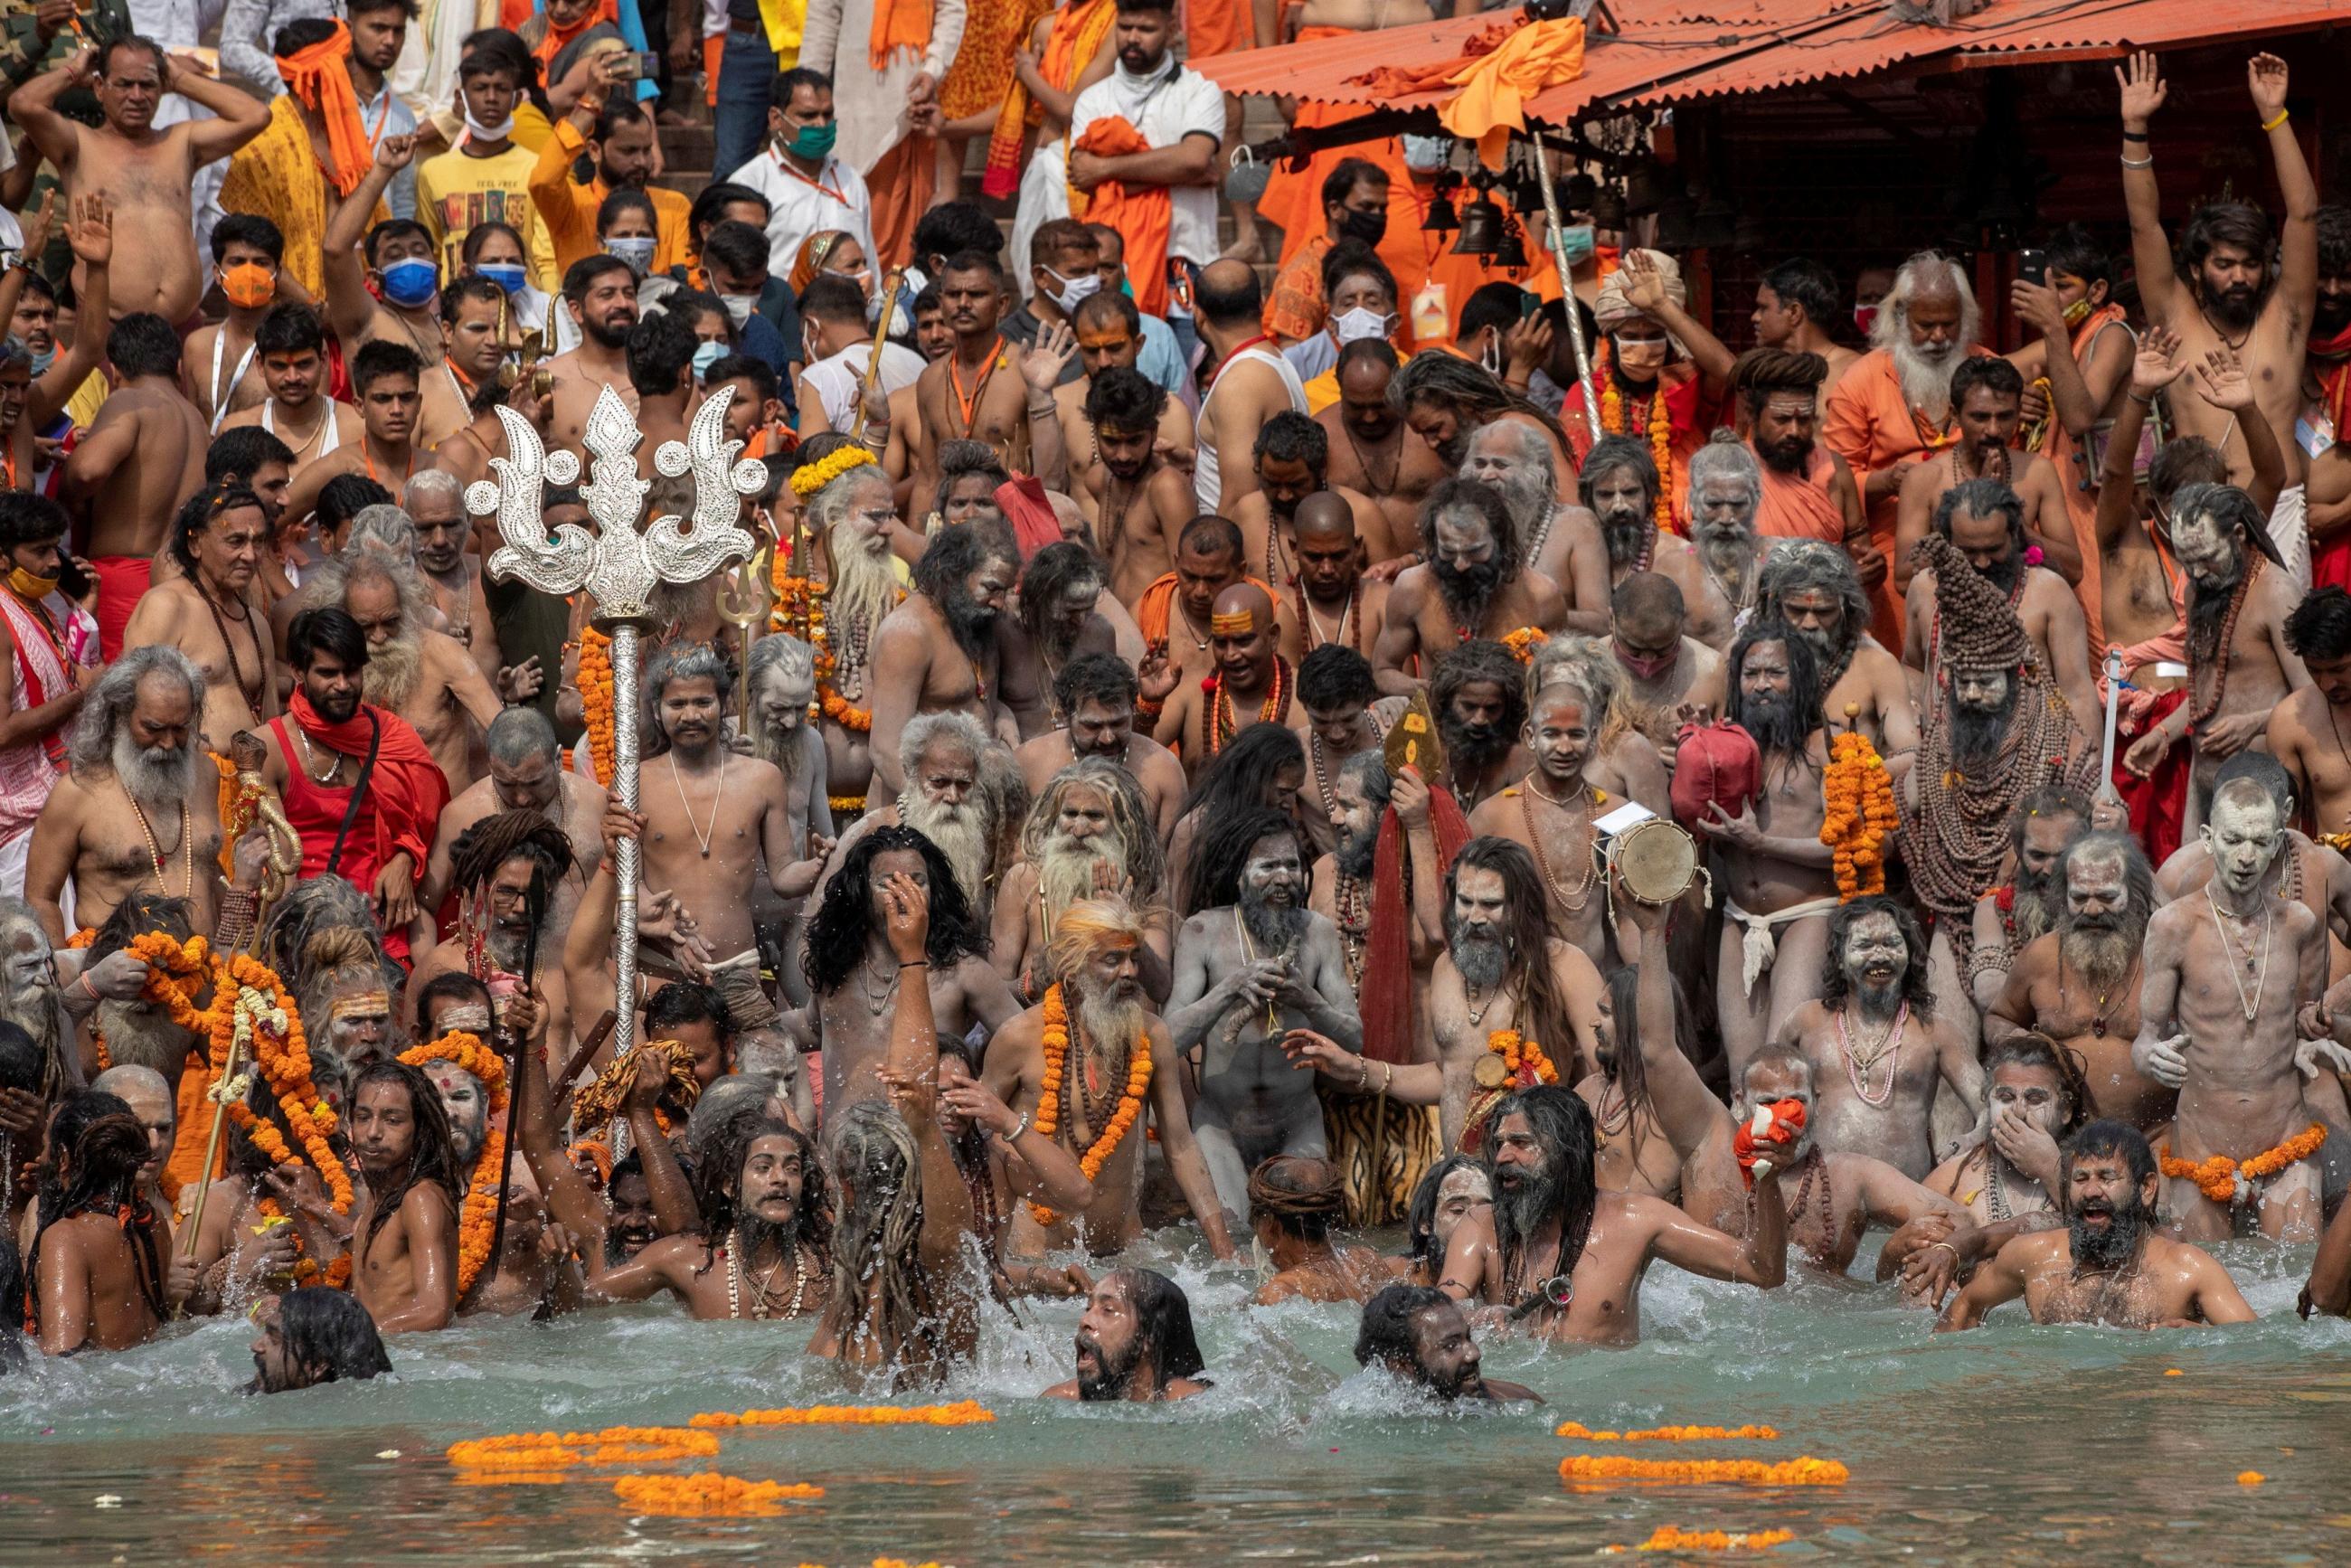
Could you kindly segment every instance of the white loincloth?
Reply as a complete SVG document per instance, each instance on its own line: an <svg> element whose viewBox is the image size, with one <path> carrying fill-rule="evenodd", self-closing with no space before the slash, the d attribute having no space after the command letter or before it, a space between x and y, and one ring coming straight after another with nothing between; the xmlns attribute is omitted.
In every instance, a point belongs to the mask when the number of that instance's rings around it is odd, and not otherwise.
<svg viewBox="0 0 2351 1568"><path fill-rule="evenodd" d="M2279 493L2268 522L2268 531L2299 591L2307 591L2311 580L2311 556L2307 525L2307 500L2305 486L2296 485Z"/></svg>
<svg viewBox="0 0 2351 1568"><path fill-rule="evenodd" d="M1761 915L1748 912L1728 897L1723 902L1724 915L1743 926L1741 964L1743 994L1750 996L1759 979L1770 970L1776 956L1776 928L1806 918L1827 915L1840 907L1841 899L1829 895Z"/></svg>

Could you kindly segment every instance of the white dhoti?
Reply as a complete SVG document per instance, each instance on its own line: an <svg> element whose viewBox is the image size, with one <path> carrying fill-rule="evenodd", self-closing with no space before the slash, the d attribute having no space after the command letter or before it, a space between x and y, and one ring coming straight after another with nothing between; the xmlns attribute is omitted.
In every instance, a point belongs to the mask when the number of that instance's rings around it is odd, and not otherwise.
<svg viewBox="0 0 2351 1568"><path fill-rule="evenodd" d="M5 842L0 842L0 894L18 898L23 897L33 827L28 825Z"/></svg>
<svg viewBox="0 0 2351 1568"><path fill-rule="evenodd" d="M2268 522L2269 533L2299 591L2307 591L2311 580L2311 563L2307 520L2307 500L2305 486L2296 485L2279 493Z"/></svg>
<svg viewBox="0 0 2351 1568"><path fill-rule="evenodd" d="M1016 218L1006 259L1008 270L1020 280L1019 290L1024 298L1034 292L1029 257L1032 236L1047 221L1071 217L1067 180L1066 136L1040 141L1022 172L1018 195Z"/></svg>
<svg viewBox="0 0 2351 1568"><path fill-rule="evenodd" d="M1743 994L1750 996L1759 979L1769 971L1776 956L1776 929L1800 920L1829 914L1840 907L1841 900L1831 895L1762 915L1747 912L1734 901L1725 898L1723 905L1726 917L1738 922L1742 928L1741 974Z"/></svg>

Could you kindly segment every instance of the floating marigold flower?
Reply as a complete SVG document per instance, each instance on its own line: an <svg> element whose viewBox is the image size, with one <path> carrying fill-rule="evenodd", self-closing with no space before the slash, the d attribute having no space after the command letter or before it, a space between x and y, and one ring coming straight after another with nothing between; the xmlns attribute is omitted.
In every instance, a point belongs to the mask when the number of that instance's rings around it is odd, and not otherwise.
<svg viewBox="0 0 2351 1568"><path fill-rule="evenodd" d="M1792 1531L1782 1529L1749 1532L1727 1531L1717 1530L1691 1531L1670 1526L1660 1526L1635 1550L1641 1552L1695 1552L1765 1551L1796 1538Z"/></svg>
<svg viewBox="0 0 2351 1568"><path fill-rule="evenodd" d="M769 1516L782 1512L780 1502L821 1499L825 1489L809 1484L752 1481L717 1472L705 1471L685 1476L634 1475L617 1478L613 1488L616 1497L644 1513L676 1516L740 1515Z"/></svg>
<svg viewBox="0 0 2351 1568"><path fill-rule="evenodd" d="M2249 1469L2237 1474L2236 1480L2241 1486L2258 1486L2264 1483L2266 1478L2262 1472Z"/></svg>
<svg viewBox="0 0 2351 1568"><path fill-rule="evenodd" d="M831 1406L700 1413L689 1418L693 1427L718 1427L821 1425L920 1425L952 1427L994 1422L995 1416L973 1400L949 1404L911 1406Z"/></svg>
<svg viewBox="0 0 2351 1568"><path fill-rule="evenodd" d="M1733 1428L1716 1426L1670 1425L1646 1429L1615 1431L1593 1431L1572 1420L1556 1428L1555 1437L1590 1440L1620 1440L1625 1441L1777 1440L1781 1434L1771 1426L1749 1424Z"/></svg>
<svg viewBox="0 0 2351 1568"><path fill-rule="evenodd" d="M1563 1482L1589 1484L1620 1480L1675 1484L1733 1483L1769 1486L1840 1486L1849 1479L1849 1469L1841 1462L1806 1457L1773 1463L1750 1459L1653 1460L1615 1456L1573 1455L1561 1461L1560 1474Z"/></svg>

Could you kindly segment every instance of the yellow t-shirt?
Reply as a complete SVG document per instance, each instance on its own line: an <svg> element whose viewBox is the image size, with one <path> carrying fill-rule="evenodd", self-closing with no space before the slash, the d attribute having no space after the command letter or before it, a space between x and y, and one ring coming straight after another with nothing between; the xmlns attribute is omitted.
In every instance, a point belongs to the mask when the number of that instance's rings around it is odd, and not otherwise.
<svg viewBox="0 0 2351 1568"><path fill-rule="evenodd" d="M460 250L466 235L479 223L504 222L523 236L532 285L552 294L559 286L550 237L528 189L537 155L517 141L486 159L456 149L428 160L418 171L416 216L436 243L444 280L455 277L461 269Z"/></svg>
<svg viewBox="0 0 2351 1568"><path fill-rule="evenodd" d="M67 411L76 427L86 429L93 423L108 397L109 384L103 371L93 371L77 389L67 402Z"/></svg>

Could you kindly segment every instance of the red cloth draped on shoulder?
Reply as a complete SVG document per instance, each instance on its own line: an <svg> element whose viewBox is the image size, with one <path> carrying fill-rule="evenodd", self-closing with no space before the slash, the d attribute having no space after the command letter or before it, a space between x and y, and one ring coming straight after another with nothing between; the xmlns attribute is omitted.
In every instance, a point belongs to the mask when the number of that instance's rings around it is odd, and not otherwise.
<svg viewBox="0 0 2351 1568"><path fill-rule="evenodd" d="M1394 807L1383 812L1376 845L1371 897L1371 920L1358 1002L1364 1029L1364 1054L1366 1060L1405 1064L1415 1061L1414 1018L1411 990L1414 974L1409 935L1412 909L1404 883L1406 851L1403 827ZM1428 803L1438 859L1433 873L1441 879L1471 835L1465 815L1451 792L1432 784Z"/></svg>
<svg viewBox="0 0 2351 1568"><path fill-rule="evenodd" d="M1128 186L1118 180L1105 180L1089 193L1071 189L1071 214L1083 221L1103 224L1118 232L1125 246L1125 272L1134 289L1137 308L1146 315L1165 317L1168 308L1165 265L1171 241L1172 203L1168 188L1158 185ZM1094 120L1072 144L1072 149L1109 159L1152 152L1152 147L1136 127L1120 115Z"/></svg>
<svg viewBox="0 0 2351 1568"><path fill-rule="evenodd" d="M302 838L304 878L335 872L364 892L371 892L378 873L395 854L407 853L419 878L425 865L439 816L451 799L447 779L424 742L407 722L387 709L363 706L350 719L335 725L322 718L298 686L290 697L287 717L271 721L284 742L287 718L297 724L310 743L363 760L370 748L371 731L380 727L374 767L337 866L326 864L350 790L324 789L310 781L289 746L286 806ZM398 957L406 955L405 934L386 932L386 948Z"/></svg>
<svg viewBox="0 0 2351 1568"><path fill-rule="evenodd" d="M2182 843L2187 790L2194 762L2194 747L2183 744L2172 746L2148 779L2138 779L2124 766L2125 743L2118 739L2110 778L2128 810L2130 832L2140 841L2154 865L2160 866ZM2186 687L2158 694L2140 722L2142 735L2187 700Z"/></svg>
<svg viewBox="0 0 2351 1568"><path fill-rule="evenodd" d="M2339 443L2351 438L2351 325L2327 340L2312 340L2307 351L2320 385L2320 402ZM2351 529L2343 529L2327 538L2312 540L2312 588L2331 585L2351 588Z"/></svg>

